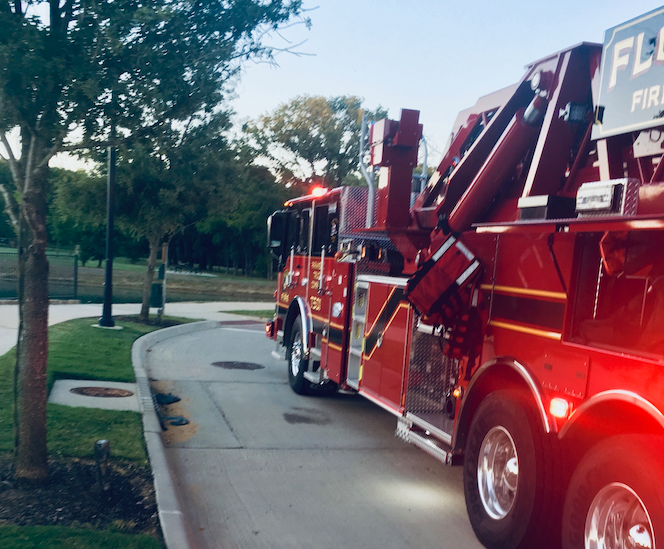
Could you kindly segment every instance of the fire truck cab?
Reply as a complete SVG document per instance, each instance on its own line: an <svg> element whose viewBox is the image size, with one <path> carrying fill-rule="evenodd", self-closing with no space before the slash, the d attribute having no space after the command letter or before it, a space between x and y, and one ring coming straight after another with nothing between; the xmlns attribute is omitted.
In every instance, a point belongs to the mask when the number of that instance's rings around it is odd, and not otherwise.
<svg viewBox="0 0 664 549"><path fill-rule="evenodd" d="M279 266L276 312L266 331L277 343L276 355L287 359L290 385L300 395L352 389L397 416L397 435L448 464L463 466L467 510L477 538L487 547L652 548L664 544L664 498L658 481L664 478L664 200L664 85L664 9L659 9L607 31L604 45L582 43L529 64L520 83L486 96L458 116L448 150L424 189L411 196L422 128L417 111L403 110L400 120L383 120L371 126L370 171L378 176L378 188L337 188L293 200L268 220L269 245Z"/></svg>

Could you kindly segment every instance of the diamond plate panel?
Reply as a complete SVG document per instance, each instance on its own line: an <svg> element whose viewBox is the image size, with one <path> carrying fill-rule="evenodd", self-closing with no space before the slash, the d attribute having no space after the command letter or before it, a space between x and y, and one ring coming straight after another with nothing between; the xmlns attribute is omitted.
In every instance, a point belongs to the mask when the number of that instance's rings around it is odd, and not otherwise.
<svg viewBox="0 0 664 549"><path fill-rule="evenodd" d="M637 212L640 183L639 179L629 178L623 178L612 181L622 184L622 191L620 194L617 206L614 211L587 211L579 212L579 217L588 218L599 218L619 215L624 216L635 216Z"/></svg>
<svg viewBox="0 0 664 549"><path fill-rule="evenodd" d="M408 374L408 384L405 407L406 411L448 434L452 434L453 420L448 412L448 398L457 383L459 366L459 360L444 356L440 348L441 336L431 333L426 333L419 328L419 315L417 315L413 327L410 351L410 358Z"/></svg>
<svg viewBox="0 0 664 549"><path fill-rule="evenodd" d="M348 236L360 229L365 228L367 204L368 189L359 187L346 187L342 189L340 200L340 209L339 232L341 237Z"/></svg>

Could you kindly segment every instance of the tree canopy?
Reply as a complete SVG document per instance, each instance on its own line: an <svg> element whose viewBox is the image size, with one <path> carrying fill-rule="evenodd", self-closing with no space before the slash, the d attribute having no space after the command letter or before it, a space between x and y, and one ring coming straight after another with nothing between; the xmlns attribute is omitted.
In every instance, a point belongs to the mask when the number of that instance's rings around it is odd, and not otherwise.
<svg viewBox="0 0 664 549"><path fill-rule="evenodd" d="M357 183L358 177L359 140L363 115L366 113L369 120L378 120L387 116L387 112L380 107L374 112L362 109L362 100L355 96L324 97L320 96L300 96L279 107L272 113L245 124L244 129L257 155L274 171L281 182L289 185L306 186L316 183L321 183L328 187Z"/></svg>
<svg viewBox="0 0 664 549"><path fill-rule="evenodd" d="M48 264L45 256L47 235L48 162L56 152L101 147L121 141L157 138L208 121L214 114L242 61L271 54L260 44L265 33L302 14L301 0L154 0L148 4L132 0L0 0L0 138L13 180L0 180L0 189L11 224L19 237L19 307L20 321L15 388L16 439L15 476L37 480L46 478L46 396L45 377L47 354ZM16 128L20 143L17 151L12 150L7 134Z"/></svg>

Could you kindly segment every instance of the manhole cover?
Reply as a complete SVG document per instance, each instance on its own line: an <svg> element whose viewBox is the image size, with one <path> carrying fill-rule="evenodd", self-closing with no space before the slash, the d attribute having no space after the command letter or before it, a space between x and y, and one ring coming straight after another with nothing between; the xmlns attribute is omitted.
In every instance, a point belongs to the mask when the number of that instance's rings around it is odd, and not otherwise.
<svg viewBox="0 0 664 549"><path fill-rule="evenodd" d="M116 398L128 397L135 394L131 391L123 389L107 387L91 387L77 387L70 389L70 392L76 394L93 397Z"/></svg>
<svg viewBox="0 0 664 549"><path fill-rule="evenodd" d="M250 371L262 369L265 367L258 364L245 362L225 361L220 362L213 362L212 365L218 367L225 369L238 370L248 370Z"/></svg>

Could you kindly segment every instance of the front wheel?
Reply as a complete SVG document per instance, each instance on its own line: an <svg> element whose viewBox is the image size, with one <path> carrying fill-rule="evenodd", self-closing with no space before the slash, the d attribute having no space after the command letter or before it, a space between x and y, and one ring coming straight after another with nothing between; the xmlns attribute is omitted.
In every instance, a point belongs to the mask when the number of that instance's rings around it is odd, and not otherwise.
<svg viewBox="0 0 664 549"><path fill-rule="evenodd" d="M660 481L664 476L664 466L661 461L664 444L663 438L651 435L622 435L606 439L593 448L582 458L571 479L563 511L563 549L653 549L664 544L664 495L661 490Z"/></svg>
<svg viewBox="0 0 664 549"><path fill-rule="evenodd" d="M556 534L560 532L556 511L561 505L559 494L560 481L556 474L557 449L542 431L522 394L516 391L499 391L486 397L475 413L469 430L464 461L464 489L469 519L479 541L486 547L492 549L542 548L556 545Z"/></svg>
<svg viewBox="0 0 664 549"><path fill-rule="evenodd" d="M303 335L299 319L296 319L291 332L291 342L289 346L288 367L289 384L295 393L302 395L308 394L310 386L310 382L304 378L304 373L307 369L309 360L305 359Z"/></svg>

